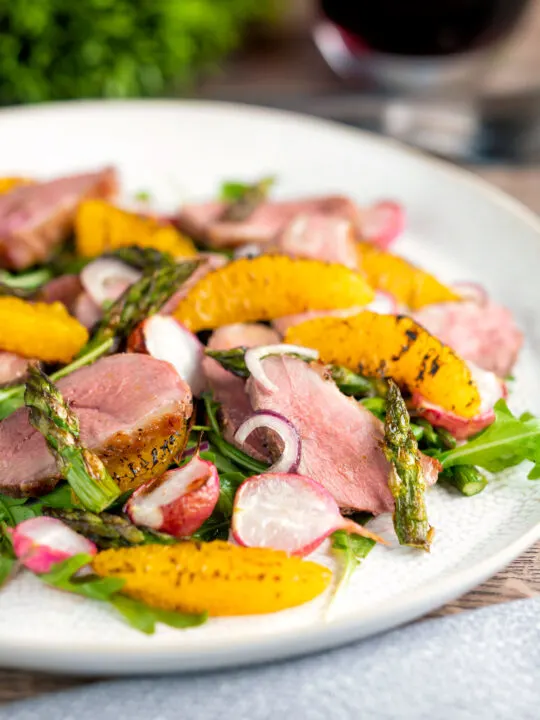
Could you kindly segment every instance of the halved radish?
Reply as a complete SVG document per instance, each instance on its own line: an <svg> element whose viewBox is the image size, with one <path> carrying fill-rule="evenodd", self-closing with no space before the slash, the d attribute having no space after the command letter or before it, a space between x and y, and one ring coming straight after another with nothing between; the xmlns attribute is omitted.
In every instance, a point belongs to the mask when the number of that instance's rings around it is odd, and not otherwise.
<svg viewBox="0 0 540 720"><path fill-rule="evenodd" d="M295 555L305 555L313 551L335 530L342 529L382 542L380 538L363 527L343 517L335 500L320 484L309 478L297 474L267 473L249 478L241 486L236 494L233 511L232 530L234 538L239 544L250 547L264 547L282 550Z"/></svg>
<svg viewBox="0 0 540 720"><path fill-rule="evenodd" d="M179 375L189 386L196 397L201 394L205 387L205 378L202 365L204 357L204 347L195 335L190 332L174 316L157 314L147 318L135 328L128 341L128 351L148 354L158 359L168 361L176 370Z"/></svg>
<svg viewBox="0 0 540 720"><path fill-rule="evenodd" d="M388 248L392 243L403 231L405 227L405 213L403 207L397 202L387 200L378 202L369 207L362 210L361 217L361 234L363 239L374 244L383 249Z"/></svg>
<svg viewBox="0 0 540 720"><path fill-rule="evenodd" d="M393 294L385 291L377 291L375 295L375 299L368 305L360 310L367 310L381 314L397 315L399 311L399 306L397 300Z"/></svg>
<svg viewBox="0 0 540 720"><path fill-rule="evenodd" d="M216 467L210 462L202 460L198 454L183 467L167 471L162 476L143 485L135 491L126 504L124 509L134 524L147 527L167 533L176 537L187 537L194 533L212 513L219 499L220 489L219 477Z"/></svg>
<svg viewBox="0 0 540 720"><path fill-rule="evenodd" d="M141 272L121 261L114 258L99 258L86 265L81 272L80 279L83 287L95 303L101 308L105 302L113 302L119 298L128 287L141 278Z"/></svg>
<svg viewBox="0 0 540 720"><path fill-rule="evenodd" d="M429 402L418 393L414 393L412 397L412 404L418 413L434 426L446 429L458 440L464 440L478 433L493 423L495 419L494 405L500 399L506 397L507 391L505 383L493 373L482 369L472 363L468 363L473 379L477 385L481 398L480 412L474 418L467 418L457 415Z"/></svg>
<svg viewBox="0 0 540 720"><path fill-rule="evenodd" d="M48 573L53 565L79 554L96 555L97 549L94 543L77 533L58 519L42 516L21 522L14 528L9 530L15 554L22 565L36 573Z"/></svg>

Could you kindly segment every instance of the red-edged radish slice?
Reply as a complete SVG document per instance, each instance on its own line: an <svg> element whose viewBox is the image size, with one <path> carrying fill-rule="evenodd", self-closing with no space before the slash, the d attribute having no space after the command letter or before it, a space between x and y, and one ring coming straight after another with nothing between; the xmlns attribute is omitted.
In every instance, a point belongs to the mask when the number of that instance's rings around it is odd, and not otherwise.
<svg viewBox="0 0 540 720"><path fill-rule="evenodd" d="M395 296L388 292L384 291L377 291L375 295L375 299L368 305L364 308L362 308L376 313L394 315L399 312L399 306Z"/></svg>
<svg viewBox="0 0 540 720"><path fill-rule="evenodd" d="M452 289L461 296L462 300L473 302L480 306L484 306L489 302L489 297L486 290L479 284L471 282L459 282L451 284Z"/></svg>
<svg viewBox="0 0 540 720"><path fill-rule="evenodd" d="M134 524L161 531L177 537L187 537L194 533L212 513L219 499L220 489L219 477L216 467L210 462L203 460L197 454L191 461L181 468L170 470L158 478L146 483L136 490L126 504L124 509Z"/></svg>
<svg viewBox="0 0 540 720"><path fill-rule="evenodd" d="M311 360L317 360L319 356L319 352L313 349L295 345L287 344L276 344L249 348L245 354L245 364L251 375L263 387L269 391L274 392L279 388L270 380L264 371L261 361L263 358L274 355L298 355L303 358Z"/></svg>
<svg viewBox="0 0 540 720"><path fill-rule="evenodd" d="M22 522L9 531L11 536L14 551L21 564L36 573L48 573L53 565L79 554L96 555L97 549L94 543L77 533L58 519L43 516L39 516Z"/></svg>
<svg viewBox="0 0 540 720"><path fill-rule="evenodd" d="M387 249L392 243L403 231L405 227L405 213L403 207L397 202L387 200L378 202L369 207L362 210L361 217L361 234L363 239L374 244L383 249Z"/></svg>
<svg viewBox="0 0 540 720"><path fill-rule="evenodd" d="M128 343L128 351L146 353L158 359L167 361L175 368L178 374L189 386L195 396L201 395L205 387L205 378L203 370L204 347L195 335L171 315L158 315L148 317L139 324L130 337Z"/></svg>
<svg viewBox="0 0 540 720"><path fill-rule="evenodd" d="M413 394L412 403L418 413L434 426L446 429L458 440L464 440L478 433L490 425L495 421L495 413L493 407L498 400L507 396L507 391L505 383L493 373L482 369L472 363L468 363L472 377L478 387L481 398L480 412L474 418L465 418L443 409L429 402L418 393Z"/></svg>
<svg viewBox="0 0 540 720"><path fill-rule="evenodd" d="M296 429L289 420L282 415L273 411L257 411L239 426L233 439L242 447L252 432L259 428L265 428L273 431L278 435L283 445L282 453L280 459L269 468L268 472L281 473L294 473L298 468L301 457L301 439Z"/></svg>
<svg viewBox="0 0 540 720"><path fill-rule="evenodd" d="M105 302L115 302L129 286L141 278L141 272L121 261L114 258L99 258L86 265L81 272L80 279L83 287L95 303L101 308Z"/></svg>
<svg viewBox="0 0 540 720"><path fill-rule="evenodd" d="M236 249L233 254L233 259L248 258L253 258L261 255L263 251L260 245L253 243L242 245Z"/></svg>
<svg viewBox="0 0 540 720"><path fill-rule="evenodd" d="M342 529L382 542L380 538L363 527L343 517L335 500L320 484L305 476L281 473L268 473L249 478L242 484L236 494L233 511L232 530L234 538L240 545L251 547L265 547L303 556L313 551L335 530Z"/></svg>

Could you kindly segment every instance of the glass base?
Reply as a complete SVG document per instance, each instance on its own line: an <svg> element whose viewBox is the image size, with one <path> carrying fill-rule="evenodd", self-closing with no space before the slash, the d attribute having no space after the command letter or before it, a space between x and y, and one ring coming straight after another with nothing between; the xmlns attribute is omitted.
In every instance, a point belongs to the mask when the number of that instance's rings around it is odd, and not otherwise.
<svg viewBox="0 0 540 720"><path fill-rule="evenodd" d="M338 28L331 23L324 21L317 24L313 31L314 42L328 65L339 77L356 85L372 89L376 88L387 92L403 94L448 94L454 92L462 93L471 91L478 87L489 68L496 50L494 46L473 52L454 55L427 57L416 57L385 54L372 51L356 54L351 51Z"/></svg>

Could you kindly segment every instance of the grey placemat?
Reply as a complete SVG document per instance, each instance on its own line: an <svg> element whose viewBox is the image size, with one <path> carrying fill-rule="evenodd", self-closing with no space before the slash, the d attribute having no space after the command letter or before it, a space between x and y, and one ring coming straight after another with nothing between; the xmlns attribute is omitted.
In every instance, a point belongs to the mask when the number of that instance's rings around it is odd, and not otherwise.
<svg viewBox="0 0 540 720"><path fill-rule="evenodd" d="M352 720L495 720L503 719L526 720L540 717L540 601L539 597L415 624L345 648L303 659L250 669L236 669L226 672L186 675L167 678L149 678L101 683L7 706L0 711L0 717L12 720L189 720Z"/></svg>

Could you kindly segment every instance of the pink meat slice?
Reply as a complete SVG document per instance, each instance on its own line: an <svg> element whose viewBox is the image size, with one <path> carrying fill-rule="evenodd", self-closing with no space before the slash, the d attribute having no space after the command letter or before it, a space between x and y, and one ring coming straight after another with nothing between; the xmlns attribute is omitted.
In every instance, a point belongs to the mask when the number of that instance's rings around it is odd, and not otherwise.
<svg viewBox="0 0 540 720"><path fill-rule="evenodd" d="M523 335L517 327L509 310L491 301L482 304L466 301L436 304L428 306L415 313L414 318L430 332L455 350L457 354L485 370L490 371L503 378L508 375L515 363L523 343Z"/></svg>
<svg viewBox="0 0 540 720"><path fill-rule="evenodd" d="M234 442L234 434L241 423L253 414L251 403L245 389L245 380L227 371L215 360L205 356L203 367L209 386L215 400L220 403L224 438L230 442ZM234 324L219 328L211 336L208 343L208 349L225 350L241 346L250 347L279 343L279 336L275 331L265 325L257 324ZM254 457L263 461L268 459L268 454L261 438L254 432L244 450Z"/></svg>
<svg viewBox="0 0 540 720"><path fill-rule="evenodd" d="M197 257L202 260L201 264L183 284L179 290L172 295L170 299L166 302L161 311L162 314L172 314L176 309L180 302L194 285L195 285L206 275L210 272L226 265L229 259L224 255L219 253L202 253Z"/></svg>
<svg viewBox="0 0 540 720"><path fill-rule="evenodd" d="M37 295L37 299L43 302L48 303L60 302L64 304L69 312L72 313L74 305L83 288L78 275L76 274L66 274L51 280L44 285L39 291Z"/></svg>
<svg viewBox="0 0 540 720"><path fill-rule="evenodd" d="M117 185L116 171L112 168L107 168L97 172L69 176L46 182L20 186L0 196L0 266L20 270L47 260L51 253L72 231L75 214L80 201L89 198L110 198L116 193Z"/></svg>
<svg viewBox="0 0 540 720"><path fill-rule="evenodd" d="M311 197L303 200L293 201L267 202L258 207L247 219L241 222L220 221L220 216L228 205L220 202L186 205L181 209L177 218L177 224L182 231L213 248L234 247L248 243L265 244L271 243L279 232L299 214L322 214L349 220L355 227L359 226L359 210L355 203L345 196Z"/></svg>
<svg viewBox="0 0 540 720"><path fill-rule="evenodd" d="M11 384L21 380L25 377L29 365L32 361L30 359L22 357L16 354L8 352L0 352L0 386Z"/></svg>
<svg viewBox="0 0 540 720"><path fill-rule="evenodd" d="M278 234L275 241L271 245L271 251L297 258L317 259L324 262L337 263L344 265L354 270L358 269L358 257L356 249L356 234L355 227L351 221L343 217L321 213L299 214L283 228Z"/></svg>
<svg viewBox="0 0 540 720"><path fill-rule="evenodd" d="M91 329L98 323L101 318L103 313L101 308L96 304L88 292L82 291L78 296L72 307L72 313L87 329Z"/></svg>
<svg viewBox="0 0 540 720"><path fill-rule="evenodd" d="M191 392L170 364L142 354L118 354L101 359L92 365L81 369L58 382L58 387L76 412L80 422L81 439L84 445L97 452L115 437L144 433L145 428L150 426L161 418L180 413L186 419L190 417L192 410ZM22 408L0 423L0 491L14 496L41 494L50 490L59 480L54 461L41 434L34 430L29 423L27 410Z"/></svg>
<svg viewBox="0 0 540 720"><path fill-rule="evenodd" d="M377 514L393 511L394 503L387 481L390 468L381 448L384 433L382 423L360 404L342 394L331 380L325 378L318 367L311 367L300 359L284 356L271 356L262 360L265 373L278 388L277 392L269 392L251 377L247 380L247 389L254 410L270 410L282 414L295 426L302 439L302 453L298 472L317 481L331 493L341 508L365 511ZM422 462L427 484L436 482L440 465L434 460L422 455Z"/></svg>

